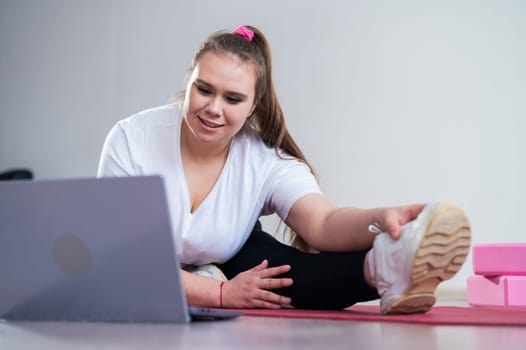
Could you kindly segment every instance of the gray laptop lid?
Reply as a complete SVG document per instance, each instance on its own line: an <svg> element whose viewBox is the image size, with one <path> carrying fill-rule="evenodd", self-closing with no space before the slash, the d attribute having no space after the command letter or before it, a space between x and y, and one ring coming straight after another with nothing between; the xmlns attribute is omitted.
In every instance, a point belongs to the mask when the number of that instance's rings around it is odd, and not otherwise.
<svg viewBox="0 0 526 350"><path fill-rule="evenodd" d="M181 281L179 265L175 251L163 182L159 176L141 177L0 182L0 318L20 320L70 320L124 322L189 322L190 318Z"/></svg>

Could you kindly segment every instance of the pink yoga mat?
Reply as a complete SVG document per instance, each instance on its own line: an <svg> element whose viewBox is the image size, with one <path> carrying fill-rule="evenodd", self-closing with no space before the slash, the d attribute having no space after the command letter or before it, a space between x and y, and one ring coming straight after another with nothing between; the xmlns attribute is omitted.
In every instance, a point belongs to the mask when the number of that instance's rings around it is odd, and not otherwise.
<svg viewBox="0 0 526 350"><path fill-rule="evenodd" d="M436 306L424 314L398 315L385 315L381 314L378 306L374 305L356 305L346 310L336 311L304 310L288 309L271 310L267 309L246 309L240 310L244 315L251 316L279 317L292 318L323 319L348 320L355 321L396 322L409 323L434 324L439 325L481 325L504 326L526 326L526 309L517 309L481 307Z"/></svg>

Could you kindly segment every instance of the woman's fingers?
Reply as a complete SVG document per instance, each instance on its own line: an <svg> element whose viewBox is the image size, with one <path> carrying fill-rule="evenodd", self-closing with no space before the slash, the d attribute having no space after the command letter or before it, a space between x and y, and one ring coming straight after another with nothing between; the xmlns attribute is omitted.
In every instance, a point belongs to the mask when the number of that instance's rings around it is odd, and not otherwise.
<svg viewBox="0 0 526 350"><path fill-rule="evenodd" d="M267 268L269 262L265 259L258 265L254 267L251 271L256 272L261 282L257 284L259 288L267 289L271 289L282 288L287 287L293 284L293 280L290 278L272 278L283 274L291 270L291 265L282 265L274 267Z"/></svg>
<svg viewBox="0 0 526 350"><path fill-rule="evenodd" d="M292 284L292 279L286 283L282 283L275 279L264 282L265 280L258 279L256 283L251 286L251 283L247 284L245 282L232 280L224 285L223 294L223 305L230 307L255 308L279 308L283 305L287 305L291 303L291 299L268 290L263 286L259 286L257 285L267 283L267 287L271 287L273 288L282 285L286 286Z"/></svg>
<svg viewBox="0 0 526 350"><path fill-rule="evenodd" d="M278 309L282 307L282 305L288 305L291 303L291 299L287 297L282 296L275 293L264 290L260 290L259 294L248 300L245 307L256 308L265 308Z"/></svg>
<svg viewBox="0 0 526 350"><path fill-rule="evenodd" d="M284 288L292 285L294 281L290 278L261 278L258 284L258 287L262 289L269 290L281 288Z"/></svg>
<svg viewBox="0 0 526 350"><path fill-rule="evenodd" d="M291 303L291 299L288 297L282 296L278 294L271 292L267 290L261 290L258 299L264 302L275 304L279 306Z"/></svg>
<svg viewBox="0 0 526 350"><path fill-rule="evenodd" d="M281 305L277 303L268 302L260 299L256 299L252 301L254 302L248 307L252 308L269 309L280 309L281 307Z"/></svg>
<svg viewBox="0 0 526 350"><path fill-rule="evenodd" d="M268 268L268 260L264 259L261 263L247 271L241 273L224 285L223 304L232 307L272 308L279 308L283 305L287 305L291 303L291 299L273 292L270 290L288 287L293 284L292 278L279 278L279 276L291 270L291 265L282 265Z"/></svg>
<svg viewBox="0 0 526 350"><path fill-rule="evenodd" d="M254 268L258 273L257 274L260 280L257 287L268 290L287 287L293 284L293 280L290 278L272 278L283 274L291 270L291 265L282 265L270 268L266 268L268 266L268 261L265 259L263 262ZM266 266L262 269L260 268Z"/></svg>
<svg viewBox="0 0 526 350"><path fill-rule="evenodd" d="M396 240L400 238L401 234L401 227L407 223L417 218L419 214L425 206L425 204L416 204L414 205L404 206L389 208L386 209L384 213L382 228L390 234L392 238Z"/></svg>
<svg viewBox="0 0 526 350"><path fill-rule="evenodd" d="M266 259L264 259L260 264L252 268L251 271L261 271L267 268L268 264L268 260Z"/></svg>
<svg viewBox="0 0 526 350"><path fill-rule="evenodd" d="M259 277L261 278L265 278L274 277L290 271L291 267L290 265L282 265L273 267L270 268L266 268L259 271Z"/></svg>

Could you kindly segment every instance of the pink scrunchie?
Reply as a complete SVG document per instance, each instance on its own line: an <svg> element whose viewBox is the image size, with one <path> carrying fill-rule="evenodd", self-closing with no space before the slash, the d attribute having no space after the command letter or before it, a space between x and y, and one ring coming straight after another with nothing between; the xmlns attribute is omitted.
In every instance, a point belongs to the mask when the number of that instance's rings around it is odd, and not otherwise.
<svg viewBox="0 0 526 350"><path fill-rule="evenodd" d="M240 26L231 33L239 35L245 38L246 40L251 41L254 37L254 32L244 26Z"/></svg>

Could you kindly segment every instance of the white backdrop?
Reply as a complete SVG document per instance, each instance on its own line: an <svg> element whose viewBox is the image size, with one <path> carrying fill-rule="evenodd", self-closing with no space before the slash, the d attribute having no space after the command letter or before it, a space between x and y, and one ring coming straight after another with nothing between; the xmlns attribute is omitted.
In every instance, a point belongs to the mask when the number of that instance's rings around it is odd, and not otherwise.
<svg viewBox="0 0 526 350"><path fill-rule="evenodd" d="M371 207L451 198L465 207L472 221L474 243L526 241L523 219L526 208L525 134L526 130L526 2L509 0L383 1L271 1L225 0L221 1L117 0L0 0L0 171L17 167L32 168L37 179L94 176L102 144L108 130L116 121L142 109L162 104L183 87L184 73L197 46L210 32L243 24L256 25L266 33L273 49L274 77L291 132L319 173L323 190L337 205ZM461 287L472 270L469 262L448 285ZM273 219L264 221L267 228L274 228Z"/></svg>

